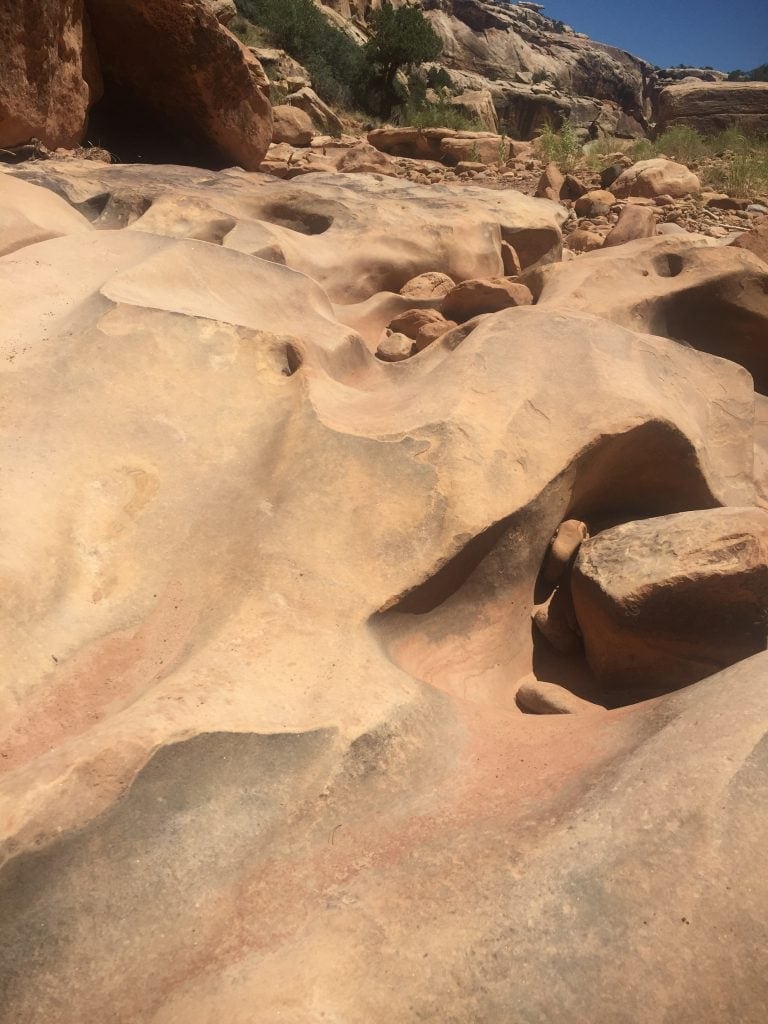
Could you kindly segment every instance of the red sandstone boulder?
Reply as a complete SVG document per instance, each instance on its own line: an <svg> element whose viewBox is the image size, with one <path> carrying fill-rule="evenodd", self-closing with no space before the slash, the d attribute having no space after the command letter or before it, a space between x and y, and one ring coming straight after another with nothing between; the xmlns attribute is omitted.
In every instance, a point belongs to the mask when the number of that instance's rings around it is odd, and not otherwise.
<svg viewBox="0 0 768 1024"><path fill-rule="evenodd" d="M499 278L467 280L456 286L445 298L442 308L444 316L460 323L479 315L496 312L503 309L532 304L533 300L531 292L525 285L501 277Z"/></svg>
<svg viewBox="0 0 768 1024"><path fill-rule="evenodd" d="M272 142L277 144L286 143L292 146L301 147L308 146L313 136L313 124L308 114L302 110L286 104L273 107L273 123Z"/></svg>
<svg viewBox="0 0 768 1024"><path fill-rule="evenodd" d="M70 148L81 142L89 108L101 93L101 79L90 29L82 0L4 0L0 8L0 147L12 147L36 138L50 148Z"/></svg>
<svg viewBox="0 0 768 1024"><path fill-rule="evenodd" d="M201 162L222 165L237 164L248 170L257 169L270 144L272 129L271 108L264 89L266 81L261 65L217 19L205 0L189 0L181 5L175 0L87 0L101 65L112 87L151 111L170 133L195 140L199 146Z"/></svg>

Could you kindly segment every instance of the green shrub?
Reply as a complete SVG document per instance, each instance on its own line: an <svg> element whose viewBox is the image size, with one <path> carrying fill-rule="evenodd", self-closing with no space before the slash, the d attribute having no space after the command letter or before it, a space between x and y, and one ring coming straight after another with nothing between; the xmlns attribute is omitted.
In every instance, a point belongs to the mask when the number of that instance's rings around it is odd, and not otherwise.
<svg viewBox="0 0 768 1024"><path fill-rule="evenodd" d="M461 110L449 102L442 100L438 103L417 105L410 101L406 101L398 110L396 119L400 125L421 128L443 127L456 130L475 131L484 130L479 122L469 117Z"/></svg>
<svg viewBox="0 0 768 1024"><path fill-rule="evenodd" d="M663 132L656 141L656 153L687 164L696 162L708 152L707 142L696 130L687 126L682 125L672 127Z"/></svg>
<svg viewBox="0 0 768 1024"><path fill-rule="evenodd" d="M544 125L535 141L535 148L543 161L556 163L563 171L572 171L582 155L582 144L573 127L566 122L557 132L548 124Z"/></svg>

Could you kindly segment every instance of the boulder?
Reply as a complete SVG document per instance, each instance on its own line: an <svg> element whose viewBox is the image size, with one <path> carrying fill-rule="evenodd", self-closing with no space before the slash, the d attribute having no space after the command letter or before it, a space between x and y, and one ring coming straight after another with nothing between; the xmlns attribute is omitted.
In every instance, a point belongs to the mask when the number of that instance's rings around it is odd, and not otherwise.
<svg viewBox="0 0 768 1024"><path fill-rule="evenodd" d="M14 0L0 5L0 39L2 43L2 60L0 64L0 147L9 148L37 139L49 148L72 148L80 143L84 135L89 109L101 94L102 81L92 36L82 0Z"/></svg>
<svg viewBox="0 0 768 1024"><path fill-rule="evenodd" d="M445 317L460 322L464 322L478 315L492 313L504 309L531 304L533 300L528 288L509 279L501 277L489 279L476 279L464 281L451 290L442 302L442 311Z"/></svg>
<svg viewBox="0 0 768 1024"><path fill-rule="evenodd" d="M654 198L660 195L668 195L675 198L697 193L701 188L699 178L684 165L662 158L654 158L638 162L623 171L611 185L611 190L616 197L621 198L633 197Z"/></svg>
<svg viewBox="0 0 768 1024"><path fill-rule="evenodd" d="M234 0L205 0L207 6L221 24L228 25L234 20L237 15L237 8Z"/></svg>
<svg viewBox="0 0 768 1024"><path fill-rule="evenodd" d="M309 87L304 87L288 95L287 101L293 107L304 111L311 119L314 125L321 131L337 136L343 132L343 123L333 110Z"/></svg>
<svg viewBox="0 0 768 1024"><path fill-rule="evenodd" d="M499 122L492 95L488 88L478 90L467 90L451 98L451 103L479 126L490 132L497 133L499 128Z"/></svg>
<svg viewBox="0 0 768 1024"><path fill-rule="evenodd" d="M344 173L357 173L380 174L392 176L397 176L397 168L394 162L383 153L371 146L364 143L360 143L344 152L336 164L337 170Z"/></svg>
<svg viewBox="0 0 768 1024"><path fill-rule="evenodd" d="M656 233L656 220L652 209L642 206L628 205L622 210L617 222L605 239L604 246L608 247L625 244L636 239L651 237Z"/></svg>
<svg viewBox="0 0 768 1024"><path fill-rule="evenodd" d="M574 207L577 216L589 218L607 215L616 201L615 197L612 192L602 189L596 189L588 192L576 200Z"/></svg>
<svg viewBox="0 0 768 1024"><path fill-rule="evenodd" d="M561 189L563 188L565 177L556 163L550 162L545 168L538 183L535 191L535 195L540 198L545 198L557 202L560 198Z"/></svg>
<svg viewBox="0 0 768 1024"><path fill-rule="evenodd" d="M768 265L768 216L763 216L754 223L750 230L739 235L731 244L739 248L747 250L755 255Z"/></svg>
<svg viewBox="0 0 768 1024"><path fill-rule="evenodd" d="M388 332L376 349L376 357L383 362L400 362L409 358L416 350L416 345L411 338L403 334L395 332Z"/></svg>
<svg viewBox="0 0 768 1024"><path fill-rule="evenodd" d="M299 108L288 105L279 105L272 108L273 120L272 142L276 144L285 143L295 147L307 147L313 138L313 125L310 116Z"/></svg>
<svg viewBox="0 0 768 1024"><path fill-rule="evenodd" d="M657 131L662 132L674 126L685 125L705 134L713 134L735 126L754 134L768 133L768 82L711 82L690 80L664 88L658 96Z"/></svg>
<svg viewBox="0 0 768 1024"><path fill-rule="evenodd" d="M416 344L418 352L451 329L457 326L456 322L447 320L440 312L432 309L411 309L399 314L389 323L389 330L394 333L399 333L413 340Z"/></svg>
<svg viewBox="0 0 768 1024"><path fill-rule="evenodd" d="M438 161L442 158L441 144L443 140L455 138L457 134L454 130L443 128L432 128L422 129L410 127L385 127L372 130L367 136L367 141L376 148L390 155L415 159L428 159Z"/></svg>
<svg viewBox="0 0 768 1024"><path fill-rule="evenodd" d="M207 4L201 0L180 5L173 0L87 0L108 98L148 111L169 137L193 140L196 160L215 166L238 164L247 170L256 170L270 143L272 131L271 107L264 90L268 84L262 68L250 52L218 21Z"/></svg>
<svg viewBox="0 0 768 1024"><path fill-rule="evenodd" d="M566 236L565 244L568 250L581 253L586 252L590 252L602 248L604 240L604 236L597 232L586 228L578 228Z"/></svg>
<svg viewBox="0 0 768 1024"><path fill-rule="evenodd" d="M476 162L487 166L505 163L509 155L509 147L506 138L492 133L480 133L460 132L452 136L444 137L439 143L440 158L449 165L464 162Z"/></svg>
<svg viewBox="0 0 768 1024"><path fill-rule="evenodd" d="M768 510L755 508L723 508L681 513L625 524L606 531L581 544L572 575L573 601L591 669L607 690L623 691L622 702L629 696L638 699L695 682L766 648L768 620Z"/></svg>
<svg viewBox="0 0 768 1024"><path fill-rule="evenodd" d="M415 299L430 299L439 300L445 297L454 287L456 282L445 274L434 271L421 274L405 283L399 291L402 296Z"/></svg>

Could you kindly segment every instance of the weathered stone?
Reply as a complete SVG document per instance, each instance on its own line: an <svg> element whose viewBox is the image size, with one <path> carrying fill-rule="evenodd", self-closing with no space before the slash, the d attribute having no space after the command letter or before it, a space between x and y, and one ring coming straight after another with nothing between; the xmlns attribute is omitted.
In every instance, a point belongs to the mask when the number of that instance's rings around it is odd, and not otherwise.
<svg viewBox="0 0 768 1024"><path fill-rule="evenodd" d="M442 305L442 311L446 318L459 322L463 322L481 314L493 313L503 309L532 304L533 299L527 286L502 278L468 280L460 283L444 298Z"/></svg>
<svg viewBox="0 0 768 1024"><path fill-rule="evenodd" d="M604 685L642 697L692 683L766 648L768 597L768 510L753 508L727 508L683 513L621 525L590 539L581 545L572 576L573 599L590 666Z"/></svg>
<svg viewBox="0 0 768 1024"><path fill-rule="evenodd" d="M37 139L51 149L75 147L83 138L89 109L101 94L101 74L82 0L13 0L0 6L0 38L2 50L0 65L0 147L9 148Z"/></svg>
<svg viewBox="0 0 768 1024"><path fill-rule="evenodd" d="M264 91L268 83L259 62L218 20L202 0L180 5L173 0L87 0L100 62L107 80L107 91L150 111L169 137L182 137L194 140L198 159L213 165L238 164L248 170L256 170L266 152L272 135L271 107Z"/></svg>
<svg viewBox="0 0 768 1024"><path fill-rule="evenodd" d="M611 185L612 192L617 198L636 197L653 199L657 195L668 195L674 198L700 192L700 183L699 178L684 165L662 158L654 158L641 161L624 170Z"/></svg>
<svg viewBox="0 0 768 1024"><path fill-rule="evenodd" d="M604 246L608 247L625 244L636 239L651 237L656 233L656 220L652 209L628 204L622 211L616 224L605 238Z"/></svg>
<svg viewBox="0 0 768 1024"><path fill-rule="evenodd" d="M272 141L276 144L284 143L296 147L308 146L311 141L313 133L313 125L309 115L299 108L286 105L279 105L272 108L273 120Z"/></svg>

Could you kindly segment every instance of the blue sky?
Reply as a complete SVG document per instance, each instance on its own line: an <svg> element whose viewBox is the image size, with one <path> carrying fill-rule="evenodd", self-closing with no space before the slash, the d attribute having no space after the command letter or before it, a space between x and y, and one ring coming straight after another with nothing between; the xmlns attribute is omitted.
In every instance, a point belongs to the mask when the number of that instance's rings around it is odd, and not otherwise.
<svg viewBox="0 0 768 1024"><path fill-rule="evenodd" d="M563 21L596 40L618 46L660 66L673 66L681 63L693 66L709 65L727 72L737 68L749 70L768 61L768 0L647 0L551 0L545 3L544 14Z"/></svg>

